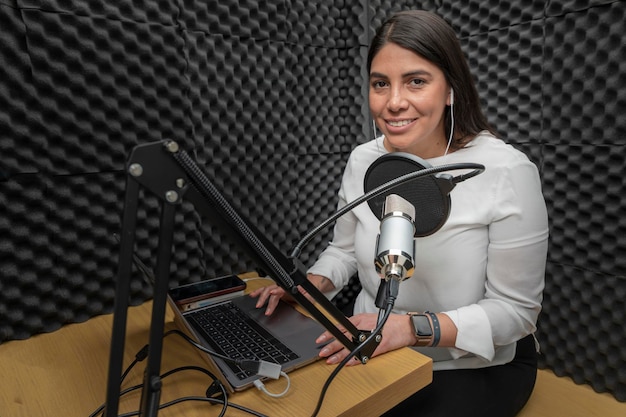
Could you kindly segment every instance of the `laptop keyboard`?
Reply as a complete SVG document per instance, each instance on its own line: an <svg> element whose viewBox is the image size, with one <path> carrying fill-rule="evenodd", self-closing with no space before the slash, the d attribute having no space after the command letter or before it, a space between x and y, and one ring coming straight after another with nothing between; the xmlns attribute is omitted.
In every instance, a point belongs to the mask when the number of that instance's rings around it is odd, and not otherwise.
<svg viewBox="0 0 626 417"><path fill-rule="evenodd" d="M216 352L234 359L256 359L276 363L281 365L299 357L299 356L272 335L244 312L231 302L226 302L209 308L192 311L185 315L188 321L210 346ZM254 375L254 373L243 369L233 363L225 362L241 380Z"/></svg>

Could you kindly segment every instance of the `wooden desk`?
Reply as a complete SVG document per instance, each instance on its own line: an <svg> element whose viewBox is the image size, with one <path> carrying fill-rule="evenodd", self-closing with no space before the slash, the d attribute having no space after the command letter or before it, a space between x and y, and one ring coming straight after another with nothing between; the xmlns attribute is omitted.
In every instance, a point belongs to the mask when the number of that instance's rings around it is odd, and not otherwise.
<svg viewBox="0 0 626 417"><path fill-rule="evenodd" d="M52 333L38 335L23 341L11 341L0 345L0 417L87 417L105 401L112 319L112 314L93 318L84 323L68 325ZM342 369L330 386L318 416L378 416L398 402L430 383L432 376L432 364L430 359L410 349L406 348L374 358L367 364ZM320 361L291 373L291 390L281 399L270 398L254 388L230 396L228 400L270 416L310 416L314 409L322 387L334 367ZM129 309L126 342L124 368L133 360L138 350L147 343L151 310L151 301ZM203 396L211 381L203 373L186 371L163 380L161 403L187 396ZM169 336L164 342L161 372L181 366L190 365L207 366L197 351L177 336ZM217 416L222 407L199 402L185 402L160 411L158 416ZM134 411L139 408L140 390L123 397L120 401L120 413ZM126 379L123 388L142 383L145 362L140 362ZM281 392L284 388L285 380L281 379L265 383L269 392ZM172 312L168 308L165 330L175 329ZM229 407L226 416L250 416L248 414ZM258 281L250 281L248 288L258 287Z"/></svg>

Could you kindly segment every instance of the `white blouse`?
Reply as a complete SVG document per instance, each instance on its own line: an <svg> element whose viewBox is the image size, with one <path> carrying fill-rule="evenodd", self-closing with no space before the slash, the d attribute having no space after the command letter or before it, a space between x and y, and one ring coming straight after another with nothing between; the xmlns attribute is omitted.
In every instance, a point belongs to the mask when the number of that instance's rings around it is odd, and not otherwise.
<svg viewBox="0 0 626 417"><path fill-rule="evenodd" d="M515 342L534 331L541 306L548 241L548 219L537 168L523 153L485 132L478 136L464 148L444 156L426 160L433 166L457 163L477 163L486 166L483 173L458 184L450 193L451 207L449 218L440 230L430 236L415 238L414 275L401 283L393 312L423 311L445 312L458 328L455 348L415 348L434 359L434 369L471 368L488 366L510 362L515 354ZM332 241L308 272L328 277L337 289L330 297L346 285L350 277L358 272L362 288L355 302L355 313L376 312L375 297L381 280L374 267L375 246L380 222L365 202L337 220ZM340 207L364 194L363 182L366 171L375 159L387 152L381 137L355 148L348 159L338 196Z"/></svg>

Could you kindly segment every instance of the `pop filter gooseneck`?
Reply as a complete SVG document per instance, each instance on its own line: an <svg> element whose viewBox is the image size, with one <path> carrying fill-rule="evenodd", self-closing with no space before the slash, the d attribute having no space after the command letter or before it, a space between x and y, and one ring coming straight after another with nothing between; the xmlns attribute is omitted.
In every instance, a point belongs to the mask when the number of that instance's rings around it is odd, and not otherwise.
<svg viewBox="0 0 626 417"><path fill-rule="evenodd" d="M362 203L367 201L375 215L380 219L383 214L383 207L386 196L392 192L401 196L416 207L416 218L422 217L425 207L430 213L425 220L419 219L419 230L416 223L416 236L426 236L433 233L441 227L447 219L450 208L449 193L454 187L458 183L482 173L485 169L484 165L473 163L461 163L449 164L433 167L425 161L411 154L405 153L390 153L380 157L367 169L364 187L366 193L348 203L307 233L293 248L290 257L297 259L305 245L324 229L339 218ZM472 170L464 174L453 177L448 174L434 175L447 171L455 170ZM423 192L431 203L422 203L423 196ZM419 187L413 188L413 184L417 181L422 181Z"/></svg>
<svg viewBox="0 0 626 417"><path fill-rule="evenodd" d="M457 183L480 173L484 167L480 171L476 166L474 171L464 176L454 177L449 174L427 175L399 185L388 191L368 200L368 204L375 216L382 220L385 198L391 193L399 195L415 207L415 237L423 237L434 233L441 228L449 217L451 202L449 194ZM433 168L428 162L412 154L400 152L395 152L383 155L374 161L367 170L364 180L364 189L366 193L396 178L418 171L427 170ZM437 167L449 171L458 168L458 164Z"/></svg>

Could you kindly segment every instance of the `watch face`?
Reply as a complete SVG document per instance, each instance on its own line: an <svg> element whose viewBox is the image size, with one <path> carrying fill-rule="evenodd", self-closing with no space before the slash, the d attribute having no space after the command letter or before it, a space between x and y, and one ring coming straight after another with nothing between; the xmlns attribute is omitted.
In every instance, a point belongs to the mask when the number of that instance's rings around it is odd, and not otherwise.
<svg viewBox="0 0 626 417"><path fill-rule="evenodd" d="M411 317L411 318L416 331L416 335L421 337L425 337L432 336L432 330L429 319L424 315L415 315Z"/></svg>

